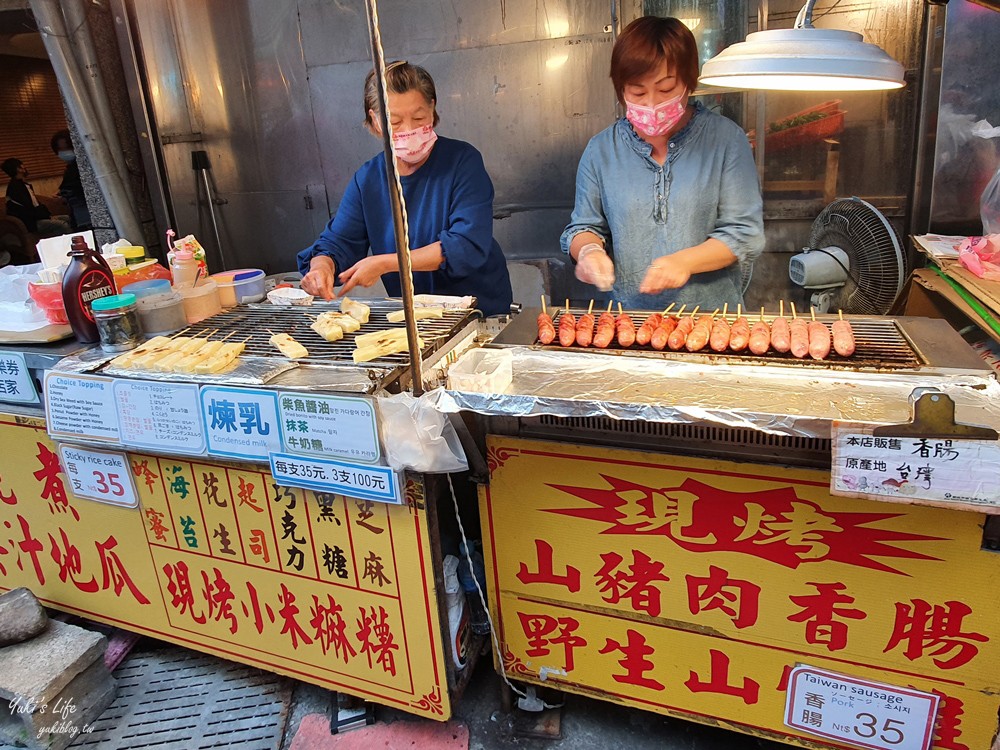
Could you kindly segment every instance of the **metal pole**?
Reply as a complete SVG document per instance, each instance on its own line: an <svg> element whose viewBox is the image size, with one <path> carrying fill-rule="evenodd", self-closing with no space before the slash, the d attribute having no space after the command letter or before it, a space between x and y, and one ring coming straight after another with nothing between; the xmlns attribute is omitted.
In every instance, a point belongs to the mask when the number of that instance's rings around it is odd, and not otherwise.
<svg viewBox="0 0 1000 750"><path fill-rule="evenodd" d="M192 167L201 174L206 195L206 199L217 249L222 270L226 270L228 267L221 239L215 208L217 201L214 195L208 173L211 167L206 150L192 151Z"/></svg>
<svg viewBox="0 0 1000 750"><path fill-rule="evenodd" d="M400 188L398 169L393 152L387 98L384 83L384 62L381 44L376 0L366 0L366 10L369 26L370 44L379 104L379 120L383 141L388 189L392 211L394 232L400 279L410 361L413 394L419 397L423 392L421 349L418 344L418 334L413 309L413 291L412 268L405 216L405 204Z"/></svg>
<svg viewBox="0 0 1000 750"><path fill-rule="evenodd" d="M83 75L77 65L70 45L62 12L56 0L31 0L31 8L71 116L78 129L82 141L95 173L118 233L134 242L141 242L144 237L141 226L132 208L121 176L118 172L93 109Z"/></svg>

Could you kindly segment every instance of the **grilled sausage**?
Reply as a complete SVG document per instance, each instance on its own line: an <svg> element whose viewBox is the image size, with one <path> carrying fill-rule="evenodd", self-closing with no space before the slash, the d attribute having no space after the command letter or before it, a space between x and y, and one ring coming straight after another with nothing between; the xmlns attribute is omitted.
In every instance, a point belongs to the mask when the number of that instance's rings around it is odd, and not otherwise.
<svg viewBox="0 0 1000 750"><path fill-rule="evenodd" d="M576 341L576 317L567 311L561 314L559 320L558 334L560 345L564 347L569 347L574 345Z"/></svg>
<svg viewBox="0 0 1000 750"><path fill-rule="evenodd" d="M806 357L809 353L809 336L807 328L807 321L797 318L789 322L790 332L790 350L795 357L800 358Z"/></svg>
<svg viewBox="0 0 1000 750"><path fill-rule="evenodd" d="M693 352L700 351L707 346L710 338L713 322L713 315L704 315L699 318L692 330L685 340L685 348L689 351Z"/></svg>
<svg viewBox="0 0 1000 750"><path fill-rule="evenodd" d="M680 319L674 331L670 333L667 344L671 350L677 351L684 347L687 338L693 329L695 322L691 316Z"/></svg>
<svg viewBox="0 0 1000 750"><path fill-rule="evenodd" d="M711 330L709 343L712 350L716 352L723 352L729 345L731 328L724 316L716 319Z"/></svg>
<svg viewBox="0 0 1000 750"><path fill-rule="evenodd" d="M538 335L538 339L541 344L546 345L550 344L555 338L555 330L551 316L546 313L540 313L537 319Z"/></svg>
<svg viewBox="0 0 1000 750"><path fill-rule="evenodd" d="M770 347L771 339L771 329L765 321L760 320L754 324L751 331L749 341L749 348L752 353L756 355L762 355L766 353Z"/></svg>
<svg viewBox="0 0 1000 750"><path fill-rule="evenodd" d="M813 321L808 323L807 330L809 343L808 348L809 356L815 360L823 360L827 358L831 350L831 336L830 331L823 322Z"/></svg>
<svg viewBox="0 0 1000 750"><path fill-rule="evenodd" d="M596 325L596 332L593 339L593 346L600 348L607 348L614 338L615 332L615 316L607 311L601 314Z"/></svg>
<svg viewBox="0 0 1000 750"><path fill-rule="evenodd" d="M659 325L653 332L650 343L653 349L660 351L666 348L670 335L676 328L679 322L676 317L671 316L669 317L664 317Z"/></svg>
<svg viewBox="0 0 1000 750"><path fill-rule="evenodd" d="M729 346L732 351L737 352L741 352L747 348L750 336L750 325L745 317L741 317L736 320L731 328Z"/></svg>
<svg viewBox="0 0 1000 750"><path fill-rule="evenodd" d="M631 347L635 341L636 337L636 330L634 324L629 315L624 313L619 315L616 322L617 338L619 345L625 348Z"/></svg>
<svg viewBox="0 0 1000 750"><path fill-rule="evenodd" d="M659 313L652 313L646 319L636 332L636 343L639 345L646 345L650 343L653 333L659 326L662 320L662 315Z"/></svg>
<svg viewBox="0 0 1000 750"><path fill-rule="evenodd" d="M853 355L856 347L855 336L850 322L845 320L838 320L833 322L832 326L833 338L833 347L837 354L844 357L849 357Z"/></svg>
<svg viewBox="0 0 1000 750"><path fill-rule="evenodd" d="M789 324L787 319L783 317L776 317L771 325L771 345L777 353L787 353L790 349L791 344Z"/></svg>
<svg viewBox="0 0 1000 750"><path fill-rule="evenodd" d="M593 341L594 329L594 315L586 313L581 315L576 325L575 337L577 345L583 347L589 347Z"/></svg>

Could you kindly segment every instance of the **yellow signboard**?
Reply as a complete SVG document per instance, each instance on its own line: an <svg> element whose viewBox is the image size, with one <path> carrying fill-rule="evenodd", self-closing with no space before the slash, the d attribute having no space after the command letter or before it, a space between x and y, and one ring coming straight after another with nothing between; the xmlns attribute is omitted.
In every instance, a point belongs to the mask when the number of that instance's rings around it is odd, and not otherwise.
<svg viewBox="0 0 1000 750"><path fill-rule="evenodd" d="M422 484L408 482L406 505L392 506L276 485L268 473L251 467L128 454L140 507L124 508L76 498L41 421L0 414L0 443L5 447L0 466L0 591L27 586L47 605L435 719L447 720L450 709Z"/></svg>
<svg viewBox="0 0 1000 750"><path fill-rule="evenodd" d="M842 747L786 727L783 722L788 671L798 663L938 694L942 699L935 731L935 749L988 750L998 727L1000 642L1000 555L982 550L982 516L973 513L832 497L826 472L496 437L487 443L491 480L480 496L494 618L499 627L506 670L524 681L540 681L614 701L800 745Z"/></svg>

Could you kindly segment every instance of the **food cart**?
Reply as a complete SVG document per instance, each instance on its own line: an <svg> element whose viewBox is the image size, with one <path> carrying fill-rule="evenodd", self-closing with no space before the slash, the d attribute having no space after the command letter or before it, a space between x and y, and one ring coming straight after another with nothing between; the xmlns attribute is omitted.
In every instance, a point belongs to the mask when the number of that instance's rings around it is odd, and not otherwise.
<svg viewBox="0 0 1000 750"><path fill-rule="evenodd" d="M181 332L180 336L246 340L238 367L220 376L116 370L101 349L73 344L0 347L5 394L0 409L0 440L6 455L0 466L0 592L26 585L49 607L282 674L430 718L445 721L474 666L456 671L450 650L436 512L441 485L434 475L394 472L387 464L377 399L405 386L411 365L407 354L388 355L360 365L352 362L353 336L328 344L309 331L312 309L253 304L234 308ZM441 318L419 321L425 372L467 346L477 334L479 317L470 310L446 310ZM294 367L267 343L270 330L288 332L309 345L310 354ZM387 313L401 308L398 302L372 303L371 319L358 333L388 329Z"/></svg>
<svg viewBox="0 0 1000 750"><path fill-rule="evenodd" d="M919 318L851 318L858 344L854 357L813 362L771 352L764 356L580 349L538 346L533 311L526 311L495 339L512 356L512 384L500 394L445 390L433 394L439 409L477 413L485 431L489 481L480 492L493 621L501 646L495 667L517 685L546 686L805 747L990 748L998 730L996 586L1000 563L994 548L998 493L994 467L962 463L978 450L995 451L1000 412L994 375L944 321ZM988 427L985 433L954 426L956 422Z"/></svg>

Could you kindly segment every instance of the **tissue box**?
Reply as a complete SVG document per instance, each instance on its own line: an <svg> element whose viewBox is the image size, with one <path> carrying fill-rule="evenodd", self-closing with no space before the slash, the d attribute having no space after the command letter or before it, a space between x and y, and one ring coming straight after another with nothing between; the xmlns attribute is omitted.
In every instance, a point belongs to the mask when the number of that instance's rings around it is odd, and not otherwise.
<svg viewBox="0 0 1000 750"><path fill-rule="evenodd" d="M468 351L448 370L448 388L452 390L491 393L503 393L512 382L512 353L505 349L487 349L481 348Z"/></svg>

